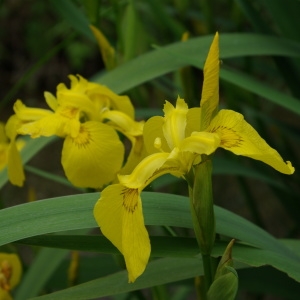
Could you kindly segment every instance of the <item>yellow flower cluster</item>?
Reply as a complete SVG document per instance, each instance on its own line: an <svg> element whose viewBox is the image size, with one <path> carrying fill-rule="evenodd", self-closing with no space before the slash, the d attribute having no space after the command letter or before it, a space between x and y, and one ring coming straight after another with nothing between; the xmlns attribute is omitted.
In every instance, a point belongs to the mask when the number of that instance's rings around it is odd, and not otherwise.
<svg viewBox="0 0 300 300"><path fill-rule="evenodd" d="M14 115L8 120L7 131L14 135L30 135L32 139L42 136L48 137L54 135L64 139L61 160L66 176L73 185L80 187L100 188L113 181L122 168L124 159L124 146L119 137L117 131L127 137L132 143L131 153L123 170L131 170L135 161L143 154L142 144L142 131L144 122L134 122L134 109L128 97L115 94L105 86L90 82L80 76L70 75L71 85L68 89L63 83L57 86L56 96L48 92L44 93L46 102L50 109L30 108L23 104L19 99L14 104Z"/></svg>
<svg viewBox="0 0 300 300"><path fill-rule="evenodd" d="M130 282L135 281L144 271L150 256L151 247L148 233L145 227L142 209L141 193L143 189L155 179L167 173L180 177L187 178L194 165L201 163L203 155L209 155L213 153L220 147L230 151L237 155L243 155L264 162L280 172L287 174L291 174L295 171L290 162L284 162L280 155L263 140L251 125L245 121L243 115L231 110L218 110L219 96L219 51L218 34L216 34L208 55L204 68L204 80L200 107L189 109L187 105L183 99L178 98L175 107L167 101L164 107L164 117L156 116L149 119L145 124L143 132L145 145L149 155L142 160L135 168L130 175L118 175L119 183L108 186L102 191L101 196L94 208L94 216L102 232L119 250L124 256Z"/></svg>

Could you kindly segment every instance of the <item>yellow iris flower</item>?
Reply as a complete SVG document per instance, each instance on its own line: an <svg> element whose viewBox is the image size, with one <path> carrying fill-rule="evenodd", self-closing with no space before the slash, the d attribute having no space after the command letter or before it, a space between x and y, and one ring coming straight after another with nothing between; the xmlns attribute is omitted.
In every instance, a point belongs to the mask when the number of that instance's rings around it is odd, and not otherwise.
<svg viewBox="0 0 300 300"><path fill-rule="evenodd" d="M0 253L0 300L12 300L12 298L10 294L10 292L19 282L22 274L22 270L21 263L18 256L16 254L12 254Z"/></svg>
<svg viewBox="0 0 300 300"><path fill-rule="evenodd" d="M48 92L44 92L45 99L50 109L27 108L19 99L14 106L15 115L11 117L19 120L18 134L29 135L33 138L55 135L64 138L61 161L66 175L73 185L80 187L100 188L114 180L122 167L124 156L124 147L120 140L116 130L121 132L130 139L134 140L142 135L143 123L133 121L134 109L128 97L117 95L106 87L98 84L89 82L81 76L77 77L70 75L71 85L69 89L63 84L58 84L56 97Z"/></svg>
<svg viewBox="0 0 300 300"><path fill-rule="evenodd" d="M9 122L5 125L0 122L0 171L4 169L7 165L8 177L11 183L18 186L22 187L25 179L25 177L21 157L19 151L25 146L25 141L21 139L16 139L16 131L11 127L12 123Z"/></svg>
<svg viewBox="0 0 300 300"><path fill-rule="evenodd" d="M164 117L156 116L151 118L146 122L143 132L146 148L150 154L139 163L130 175L119 175L119 183L108 186L103 191L94 208L94 216L102 232L119 250L124 256L130 283L144 272L150 255L151 248L148 233L145 227L142 210L141 191L156 178L167 173L183 178L189 173L193 165L200 164L203 154L210 155L219 147L226 149L238 155L244 155L263 162L285 174L291 174L295 171L290 162L284 162L280 155L263 140L251 125L246 122L241 114L230 110L218 110L219 94L219 53L218 34L216 34L208 54L204 69L204 80L201 103L201 107L189 109L187 105L183 99L177 98L176 108L167 101L164 107Z"/></svg>

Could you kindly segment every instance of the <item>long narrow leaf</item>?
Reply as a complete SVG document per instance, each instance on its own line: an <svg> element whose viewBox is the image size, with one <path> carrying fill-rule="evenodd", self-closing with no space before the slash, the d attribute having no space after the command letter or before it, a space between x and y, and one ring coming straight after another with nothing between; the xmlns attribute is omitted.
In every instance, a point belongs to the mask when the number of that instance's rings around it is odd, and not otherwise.
<svg viewBox="0 0 300 300"><path fill-rule="evenodd" d="M99 193L91 193L61 197L28 203L5 209L0 211L0 245L6 244L12 242L29 237L49 233L71 230L97 227L96 223L93 216L93 207L99 196ZM192 228L192 223L189 210L188 199L185 197L167 194L143 192L142 196L145 219L145 224L150 225L175 226L186 228ZM268 250L272 250L276 249L276 252L293 257L299 257L291 251L276 239L266 232L250 222L237 215L219 207L215 207L216 218L217 222L217 232L223 235L238 239L257 247Z"/></svg>

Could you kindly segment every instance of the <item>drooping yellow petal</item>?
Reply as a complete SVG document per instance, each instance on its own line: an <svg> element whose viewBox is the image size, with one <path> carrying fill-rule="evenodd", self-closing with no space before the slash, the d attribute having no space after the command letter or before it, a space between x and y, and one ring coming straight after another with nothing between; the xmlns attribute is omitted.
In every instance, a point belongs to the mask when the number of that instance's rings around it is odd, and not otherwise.
<svg viewBox="0 0 300 300"><path fill-rule="evenodd" d="M62 153L62 163L67 177L73 185L80 187L85 187L100 188L104 185L110 183L115 177L117 172L121 169L124 155L124 147L114 129L107 125L98 122L88 121L88 122L81 124L80 131L76 137L67 136L64 142Z"/></svg>
<svg viewBox="0 0 300 300"><path fill-rule="evenodd" d="M167 101L164 106L164 112L165 114L163 128L163 133L168 144L170 149L176 148L185 137L186 121L186 116L188 112L188 107L184 100L178 97L175 107Z"/></svg>
<svg viewBox="0 0 300 300"><path fill-rule="evenodd" d="M148 233L145 227L142 209L142 205L139 192L137 189L129 189L120 184L115 184L109 186L102 191L101 196L94 208L94 216L102 232L119 250L124 255L126 267L128 271L129 282L134 282L136 278L143 273L149 260L151 248Z"/></svg>
<svg viewBox="0 0 300 300"><path fill-rule="evenodd" d="M217 32L210 47L210 48L204 67L204 78L200 105L201 107L201 130L206 129L210 122L217 112L218 108L219 100L219 36Z"/></svg>
<svg viewBox="0 0 300 300"><path fill-rule="evenodd" d="M285 174L290 174L294 173L294 169L289 161L285 162L276 150L272 148L262 139L254 128L244 120L243 115L231 110L221 110L213 120L207 130L210 132L216 133L220 136L221 142L220 147L230 151L237 155L243 155L263 162L269 165L278 171Z"/></svg>
<svg viewBox="0 0 300 300"><path fill-rule="evenodd" d="M116 66L115 55L115 50L110 44L104 35L99 29L92 25L90 25L90 29L91 29L98 43L102 57L104 63L106 67L106 69L110 70L114 68Z"/></svg>
<svg viewBox="0 0 300 300"><path fill-rule="evenodd" d="M11 183L18 186L22 187L25 180L25 176L23 168L23 166L21 158L20 153L17 148L15 140L12 140L9 145L8 150L8 159L7 164L8 172L8 176Z"/></svg>

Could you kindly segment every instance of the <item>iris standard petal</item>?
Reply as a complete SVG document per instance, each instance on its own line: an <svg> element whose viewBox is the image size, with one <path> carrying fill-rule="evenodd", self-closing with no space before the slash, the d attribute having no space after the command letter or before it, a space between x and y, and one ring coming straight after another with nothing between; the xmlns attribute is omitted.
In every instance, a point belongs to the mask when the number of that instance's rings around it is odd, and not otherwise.
<svg viewBox="0 0 300 300"><path fill-rule="evenodd" d="M187 122L185 132L185 136L187 137L191 135L193 131L200 131L201 119L201 108L199 107L195 107L188 110L186 118L187 118Z"/></svg>
<svg viewBox="0 0 300 300"><path fill-rule="evenodd" d="M285 162L276 150L270 147L251 125L245 121L243 115L231 110L221 110L212 121L207 131L216 133L220 136L221 142L220 147L230 151L237 155L243 155L263 162L269 165L278 171L285 174L290 174L294 173L294 169L289 161Z"/></svg>
<svg viewBox="0 0 300 300"><path fill-rule="evenodd" d="M171 149L170 149L166 140L164 136L163 131L164 118L160 116L154 116L149 119L145 124L143 129L143 133L145 146L147 150L150 154L157 152L160 150L164 152L170 152ZM154 143L157 138L160 139L160 147L155 147Z"/></svg>
<svg viewBox="0 0 300 300"><path fill-rule="evenodd" d="M102 232L119 250L124 255L127 271L128 269L129 282L134 282L136 278L143 273L148 262L150 255L151 248L148 233L145 227L142 209L142 205L139 192L137 189L129 189L120 184L115 184L109 186L102 191L101 196L94 208L94 216Z"/></svg>
<svg viewBox="0 0 300 300"><path fill-rule="evenodd" d="M51 93L46 91L45 93L44 91L44 97L46 102L50 108L54 111L56 111L57 107L58 107L58 103L56 97L52 94Z"/></svg>
<svg viewBox="0 0 300 300"><path fill-rule="evenodd" d="M109 101L109 108L115 110L121 111L128 115L129 117L134 118L134 108L131 102L129 97L124 95L118 95L116 94L108 88L106 86L91 82L89 82L86 93L90 98L92 101L99 102L103 102Z"/></svg>
<svg viewBox="0 0 300 300"><path fill-rule="evenodd" d="M204 130L209 124L211 120L215 115L217 113L219 100L219 37L217 32L212 43L205 63L203 73L204 71L204 78L200 105L201 107L201 130Z"/></svg>
<svg viewBox="0 0 300 300"><path fill-rule="evenodd" d="M124 156L124 147L114 129L107 125L97 122L89 121L80 125L80 133L74 138L67 136L64 142L62 153L62 162L66 175L70 182L76 186L81 187L101 188L102 186L111 182L115 177L117 172L121 169Z"/></svg>
<svg viewBox="0 0 300 300"><path fill-rule="evenodd" d="M186 121L186 116L188 111L188 107L184 100L178 97L175 108L170 102L166 101L164 108L164 112L165 114L163 128L163 133L168 144L170 149L176 148L185 137Z"/></svg>

